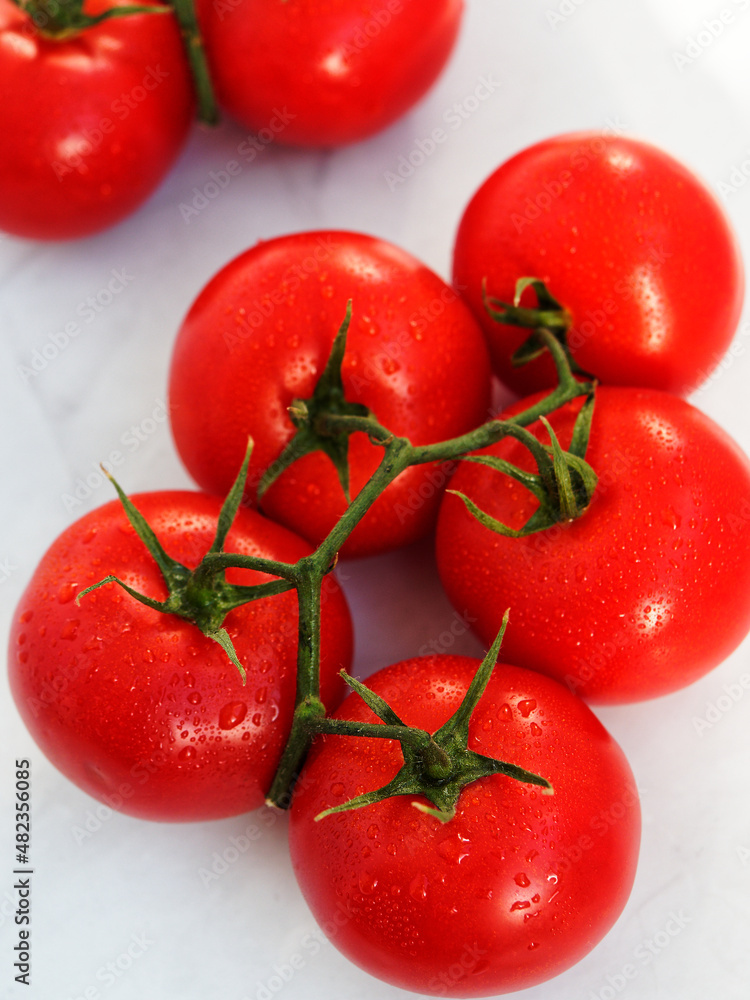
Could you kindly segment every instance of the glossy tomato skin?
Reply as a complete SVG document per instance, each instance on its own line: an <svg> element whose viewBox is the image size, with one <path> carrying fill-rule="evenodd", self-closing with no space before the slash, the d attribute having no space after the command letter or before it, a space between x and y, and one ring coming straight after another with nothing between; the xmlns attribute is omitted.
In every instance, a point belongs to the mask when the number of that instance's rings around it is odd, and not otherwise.
<svg viewBox="0 0 750 1000"><path fill-rule="evenodd" d="M490 343L494 369L504 383L522 396L555 383L554 369L548 355L517 368L509 360L528 335L521 328L498 324L488 316L482 301L482 282L485 278L490 296L512 303L517 279L529 276L543 279L551 293L572 315L568 344L577 363L604 383L655 388L686 395L704 381L727 350L739 320L744 294L744 274L738 244L714 195L688 169L655 146L627 137L585 132L551 138L527 148L499 167L474 194L461 220L454 245L453 278L481 322ZM534 292L527 289L521 304L535 306Z"/></svg>
<svg viewBox="0 0 750 1000"><path fill-rule="evenodd" d="M316 742L292 801L289 848L298 882L314 915L337 948L361 968L400 988L433 995L463 997L499 995L543 982L577 962L605 935L623 909L633 883L640 839L640 811L633 776L621 750L586 705L555 681L534 672L505 664L497 665L469 725L469 747L480 753L518 764L552 781L554 796L500 775L484 778L463 789L455 817L445 825L414 808L412 795L314 820L322 810L390 781L403 760L395 741L326 736ZM434 732L455 711L479 664L469 657L434 655L402 662L378 672L366 682L389 702L403 722ZM336 713L336 717L377 721L360 699L352 694Z"/></svg>
<svg viewBox="0 0 750 1000"><path fill-rule="evenodd" d="M88 236L121 221L149 197L173 164L186 139L194 114L193 89L177 23L171 14L149 14L112 18L62 42L43 37L35 28L30 18L9 0L0 0L0 89L6 98L0 105L0 228L12 234L35 239L55 240ZM90 0L85 12L94 14L129 0Z"/></svg>
<svg viewBox="0 0 750 1000"><path fill-rule="evenodd" d="M463 0L386 0L381 5L363 4L355 0L225 0L198 0L198 12L219 104L238 122L258 135L261 140L301 146L328 147L359 141L385 128L408 111L429 89L447 62L457 39L464 7Z"/></svg>
<svg viewBox="0 0 750 1000"><path fill-rule="evenodd" d="M405 251L374 237L348 232L327 231L295 234L260 243L231 261L205 287L187 314L175 342L170 373L171 424L176 446L187 469L204 490L226 493L242 460L248 435L255 441L248 480L254 490L263 471L277 459L295 432L287 411L294 398L309 398L324 367L350 298L354 304L342 374L346 399L368 405L384 427L421 445L465 432L485 421L490 405L490 364L481 331L465 305L439 277ZM341 551L344 556L368 555L415 541L433 526L441 493L448 476L446 468L431 465L407 469L376 502ZM316 544L327 535L347 506L332 461L320 452L299 458L263 496L263 511ZM350 438L351 496L356 495L381 461L383 451L359 432Z"/></svg>
<svg viewBox="0 0 750 1000"><path fill-rule="evenodd" d="M480 526L456 496L447 496L440 512L437 534L438 571L452 603L476 618L475 629L486 641L500 626L498 607L510 607L515 628L508 633L503 653L517 663L551 674L589 700L606 703L636 701L669 693L693 682L726 658L750 630L750 462L733 440L707 416L681 398L657 391L620 387L599 387L587 459L600 478L589 509L577 521L519 539L505 538ZM515 528L521 527L536 505L530 494L501 475L473 463L463 463L451 483L493 516ZM574 416L581 404L576 400L548 418L564 446L569 442ZM506 440L488 451L530 469L526 453ZM526 407L528 400L515 404L510 414ZM531 428L542 437L538 423Z"/></svg>
<svg viewBox="0 0 750 1000"><path fill-rule="evenodd" d="M289 592L233 610L224 622L247 673L247 685L218 645L185 620L146 608L112 583L83 597L77 607L74 595L111 572L149 596L162 600L166 594L162 577L116 501L87 514L60 535L40 563L15 612L10 641L9 670L12 693L25 724L44 753L73 782L94 797L135 817L166 821L204 820L236 815L262 806L289 731L295 696L297 632L296 595ZM190 491L140 494L133 498L171 556L193 568L211 545L221 501ZM348 606L335 580L326 581L322 611L322 695L325 704L337 705L343 693L337 672L350 662L352 639ZM250 510L240 510L224 550L294 561L310 549L301 539ZM261 574L230 569L226 577L233 583L259 583Z"/></svg>

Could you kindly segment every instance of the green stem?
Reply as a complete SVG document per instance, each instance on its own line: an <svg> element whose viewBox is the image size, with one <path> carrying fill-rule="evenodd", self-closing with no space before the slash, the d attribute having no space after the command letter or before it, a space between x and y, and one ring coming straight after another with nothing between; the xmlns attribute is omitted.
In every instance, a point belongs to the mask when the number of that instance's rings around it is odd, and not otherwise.
<svg viewBox="0 0 750 1000"><path fill-rule="evenodd" d="M171 9L168 5L153 5L135 4L109 8L93 16L83 12L84 0L12 0L13 3L28 15L40 35L54 41L62 41L76 36L88 29L92 28L109 19L142 14L157 14L170 13Z"/></svg>
<svg viewBox="0 0 750 1000"><path fill-rule="evenodd" d="M322 599L321 595L322 581L328 570L328 564L322 569L317 554L303 558L295 567L295 584L297 589L299 614L298 625L297 693L291 731L267 798L268 803L283 808L289 808L291 793L320 722L327 714L320 695L320 620Z"/></svg>
<svg viewBox="0 0 750 1000"><path fill-rule="evenodd" d="M169 0L179 25L192 75L198 104L198 120L209 125L217 124L219 117L204 46L195 10L194 0Z"/></svg>
<svg viewBox="0 0 750 1000"><path fill-rule="evenodd" d="M354 529L388 485L410 466L456 459L465 453L481 449L508 436L521 437L519 429L578 396L590 394L592 386L572 378L564 356L560 360L562 372L559 386L536 404L508 421L492 420L471 431L450 440L422 446L413 446L408 439L395 436L380 424L374 416L332 415L326 417L331 426L344 427L367 433L372 440L382 443L384 451L380 464L312 556L297 565L304 567L297 580L300 609L300 640L296 708L288 743L267 798L268 805L288 808L292 787L316 733L350 731L334 720L326 720L319 689L319 632L313 633L314 623L319 623L321 582L326 572L314 571L314 567L330 567L339 551ZM387 738L383 726L374 725L380 738ZM442 763L436 760L434 770L437 779ZM225 556L228 565L236 565L230 556ZM557 363L555 347L550 346Z"/></svg>

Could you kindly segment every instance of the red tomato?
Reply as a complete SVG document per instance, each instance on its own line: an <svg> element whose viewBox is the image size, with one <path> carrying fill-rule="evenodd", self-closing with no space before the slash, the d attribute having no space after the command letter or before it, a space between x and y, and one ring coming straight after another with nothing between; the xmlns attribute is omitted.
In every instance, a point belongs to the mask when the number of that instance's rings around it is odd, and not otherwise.
<svg viewBox="0 0 750 1000"><path fill-rule="evenodd" d="M719 426L686 401L666 393L622 387L599 388L586 459L600 476L590 507L578 520L521 538L505 538L479 525L456 496L446 496L440 514L437 536L438 571L452 602L476 619L475 629L486 640L498 631L503 607L510 607L514 628L508 631L502 652L511 660L561 679L582 696L600 702L624 702L662 695L693 682L726 658L750 630L750 461ZM500 521L519 529L537 505L526 489L486 467L465 462L450 484ZM579 399L548 418L565 448L569 443ZM507 439L487 450L529 470L528 451ZM548 442L538 422L530 429ZM513 406L510 414L528 406L528 399Z"/></svg>
<svg viewBox="0 0 750 1000"><path fill-rule="evenodd" d="M633 777L621 750L586 705L552 679L514 666L497 665L468 727L470 750L517 764L552 781L553 796L498 774L464 787L454 818L445 824L413 807L416 796L402 796L314 821L320 811L387 783L404 761L396 741L325 735L314 745L292 802L289 845L297 878L311 910L332 942L358 966L393 985L416 992L459 997L498 995L543 982L580 960L608 931L625 905L633 883L640 838L640 810ZM479 664L468 657L434 655L404 661L377 673L366 683L389 702L403 722L434 733L457 708ZM351 695L335 714L338 718L378 721L357 695Z"/></svg>
<svg viewBox="0 0 750 1000"><path fill-rule="evenodd" d="M191 308L176 339L170 374L170 411L175 442L186 467L198 483L209 492L226 494L242 461L249 433L255 442L248 482L256 486L263 471L276 460L295 432L286 410L295 398L309 398L326 363L335 334L344 318L348 299L353 299L353 314L343 366L346 399L368 405L385 427L417 444L435 442L467 431L485 420L490 403L490 366L481 331L463 302L438 276L404 251L374 237L344 232L310 232L281 237L259 244L233 260L208 283ZM346 556L362 555L397 547L422 536L432 527L448 469L422 465L406 471L381 495L342 551ZM316 544L326 536L346 507L345 496L330 458L319 452L298 459L264 494L262 510ZM383 451L360 432L350 439L351 495L355 496L380 462Z"/></svg>
<svg viewBox="0 0 750 1000"><path fill-rule="evenodd" d="M43 752L73 782L96 798L131 815L156 820L200 820L232 816L262 806L290 729L295 697L297 634L296 596L293 591L254 602L230 612L225 624L248 676L246 685L219 645L185 620L147 608L111 583L74 601L76 594L111 572L139 591L162 601L167 593L159 570L128 522L118 500L85 515L58 538L42 560L16 611L10 639L10 684L20 714ZM170 556L193 568L211 545L220 507L219 499L189 492L161 492L133 497ZM342 691L337 672L351 661L351 628L348 607L334 579L328 579L322 611L322 695L325 704L338 705ZM253 511L240 510L224 550L294 561L310 551L305 542ZM265 577L247 570L229 570L226 578L233 583L257 583Z"/></svg>
<svg viewBox="0 0 750 1000"><path fill-rule="evenodd" d="M442 70L457 40L464 0L384 0L377 4L343 0L198 0L199 16L218 102L230 115L264 141L315 147L334 146L367 138L398 119L424 95Z"/></svg>
<svg viewBox="0 0 750 1000"><path fill-rule="evenodd" d="M13 234L36 239L63 239L85 236L106 229L132 212L151 194L173 164L187 136L195 110L192 84L177 23L171 14L151 14L112 18L60 42L40 35L27 13L8 0L0 0L0 90L5 97L0 106L0 228ZM111 7L127 5L130 0L90 0L84 12L93 15Z"/></svg>
<svg viewBox="0 0 750 1000"><path fill-rule="evenodd" d="M483 326L489 341L495 370L507 385L522 395L555 384L554 369L548 355L517 368L509 360L530 331L494 322L482 303L482 281L486 278L488 294L511 303L518 278L539 277L572 318L566 341L577 364L604 383L650 387L686 395L706 378L728 348L739 319L744 293L743 268L736 240L716 199L689 170L659 149L634 139L594 133L577 133L549 139L522 151L496 170L473 196L460 223L454 248L453 283L462 291ZM522 305L536 305L530 288L522 297Z"/></svg>

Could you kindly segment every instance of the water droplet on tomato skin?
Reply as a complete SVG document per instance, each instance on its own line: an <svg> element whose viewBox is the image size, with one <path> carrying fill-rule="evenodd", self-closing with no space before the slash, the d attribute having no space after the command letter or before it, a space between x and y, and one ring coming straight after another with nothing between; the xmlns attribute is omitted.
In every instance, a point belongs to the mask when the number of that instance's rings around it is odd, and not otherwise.
<svg viewBox="0 0 750 1000"><path fill-rule="evenodd" d="M518 885L522 887L527 887L531 884L528 876L524 873L518 873L514 878L514 882Z"/></svg>
<svg viewBox="0 0 750 1000"><path fill-rule="evenodd" d="M60 631L60 639L73 640L77 638L78 630L80 626L80 620L76 619L68 619L63 625Z"/></svg>
<svg viewBox="0 0 750 1000"><path fill-rule="evenodd" d="M200 704L202 700L202 696L197 692L193 691L187 696L187 700L189 704L194 705Z"/></svg>
<svg viewBox="0 0 750 1000"><path fill-rule="evenodd" d="M537 700L531 699L519 701L517 706L520 713L524 718L528 718L530 714L537 706Z"/></svg>
<svg viewBox="0 0 750 1000"><path fill-rule="evenodd" d="M229 730L234 728L243 721L247 713L247 705L243 702L230 702L223 706L219 713L219 727L223 730Z"/></svg>
<svg viewBox="0 0 750 1000"><path fill-rule="evenodd" d="M371 873L364 871L359 875L358 884L359 888L363 895L372 895L379 881Z"/></svg>
<svg viewBox="0 0 750 1000"><path fill-rule="evenodd" d="M73 600L77 593L79 588L76 582L69 582L62 585L59 589L57 595L57 599L60 604L65 604Z"/></svg>
<svg viewBox="0 0 750 1000"><path fill-rule="evenodd" d="M197 750L192 746L185 746L178 754L178 760L182 762L186 762L194 759L197 755Z"/></svg>
<svg viewBox="0 0 750 1000"><path fill-rule="evenodd" d="M419 901L426 899L428 893L429 881L423 873L415 877L410 884L409 889L409 894L414 900Z"/></svg>

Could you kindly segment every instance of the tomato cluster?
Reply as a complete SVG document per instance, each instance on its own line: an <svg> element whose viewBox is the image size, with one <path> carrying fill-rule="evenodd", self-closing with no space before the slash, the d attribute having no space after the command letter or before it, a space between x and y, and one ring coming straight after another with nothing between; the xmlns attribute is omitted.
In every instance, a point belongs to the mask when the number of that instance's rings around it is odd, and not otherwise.
<svg viewBox="0 0 750 1000"><path fill-rule="evenodd" d="M23 720L50 761L87 793L136 817L169 821L224 818L270 803L291 808L290 858L309 907L344 955L385 982L417 992L467 997L496 995L547 981L589 953L622 912L634 881L640 840L640 803L628 761L586 702L631 702L675 692L722 662L750 631L750 461L721 428L684 399L728 348L743 303L743 269L733 234L712 197L684 166L642 141L583 133L537 143L501 166L471 199L456 234L452 286L402 249L366 234L337 230L296 233L262 242L233 259L200 291L177 333L168 377L173 441L201 491L124 495L70 525L44 555L15 613L8 658L11 689ZM142 14L104 21L66 41L46 39L9 0L0 2L0 72L10 87L43 68L45 87L68 86L72 113L22 126L0 110L2 144L21 135L25 160L5 149L0 182L20 195L6 200L0 225L35 236L78 236L115 221L146 196L176 154L192 117L194 94L173 17ZM462 4L387 3L378 11L344 1L226 2L197 5L219 102L247 128L261 129L279 103L294 109L281 141L321 145L355 141L401 114L435 78L455 40ZM448 595L491 650L484 661L436 653L384 667L342 701L353 653L352 623L335 561L386 552L434 532L438 570ZM520 398L500 415L491 412L493 370ZM80 87L84 66L117 123ZM61 182L46 201L35 201L51 162ZM134 157L148 167L130 184ZM314 70L291 74L304 57ZM89 16L110 7L91 0Z"/></svg>
<svg viewBox="0 0 750 1000"><path fill-rule="evenodd" d="M377 9L351 0L288 0L277 3L253 0L172 0L172 10L154 0L135 5L126 0L27 0L0 0L0 85L5 95L23 95L23 100L4 100L0 109L0 229L19 236L38 239L70 239L96 233L124 219L152 194L180 153L196 115L196 96L202 120L216 120L215 102L236 121L255 133L267 132L274 121L274 142L309 147L330 147L361 140L391 124L423 96L441 72L455 44L463 10L463 0L389 0ZM110 16L120 7L123 16Z"/></svg>

